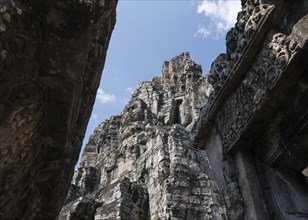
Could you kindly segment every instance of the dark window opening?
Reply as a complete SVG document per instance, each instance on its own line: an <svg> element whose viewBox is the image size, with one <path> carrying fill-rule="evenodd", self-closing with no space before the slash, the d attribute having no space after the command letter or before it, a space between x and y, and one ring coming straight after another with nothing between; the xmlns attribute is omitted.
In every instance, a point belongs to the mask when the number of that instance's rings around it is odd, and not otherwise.
<svg viewBox="0 0 308 220"><path fill-rule="evenodd" d="M186 87L184 86L186 85L181 85L180 90L181 92L185 92Z"/></svg>
<svg viewBox="0 0 308 220"><path fill-rule="evenodd" d="M182 103L182 100L176 100L176 104L174 114L174 123L177 124L181 124L181 118L180 111L180 107Z"/></svg>
<svg viewBox="0 0 308 220"><path fill-rule="evenodd" d="M178 77L176 76L173 77L174 80L174 84L177 84Z"/></svg>

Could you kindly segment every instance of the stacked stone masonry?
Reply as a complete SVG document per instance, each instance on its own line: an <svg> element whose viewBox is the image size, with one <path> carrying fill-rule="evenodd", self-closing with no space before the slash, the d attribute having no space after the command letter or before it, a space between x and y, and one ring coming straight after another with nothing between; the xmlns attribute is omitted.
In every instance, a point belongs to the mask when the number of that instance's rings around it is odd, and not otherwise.
<svg viewBox="0 0 308 220"><path fill-rule="evenodd" d="M203 77L200 66L191 61L188 53L184 53L163 64L162 76L140 84L120 116L113 117L99 126L90 139L83 154L80 168L75 173L69 195L61 217L66 220L75 210L75 206L97 191L95 201L109 197L99 193L114 184L127 181L138 186L138 201L148 201L147 205L138 207L135 218L123 215L118 211L113 213L113 218L103 218L100 213L94 215L94 219L181 219L288 220L299 220L308 219L308 120L307 116L308 98L308 2L304 0L296 1L242 0L242 10L238 15L237 22L226 36L226 53L219 55L212 65L208 77ZM115 203L120 210L127 210L124 197Z"/></svg>
<svg viewBox="0 0 308 220"><path fill-rule="evenodd" d="M141 83L133 94L131 99L120 116L114 116L96 128L83 153L79 168L75 172L66 204L62 211L60 219L71 219L74 214L79 203L100 204L105 207L104 199L118 208L112 214L104 215L99 211L105 209L99 206L94 219L216 219L226 219L226 209L221 196L218 192L217 186L211 177L207 156L205 151L191 148L190 129L199 117L200 108L206 103L211 89L206 77L203 77L201 67L190 59L189 53L184 53L163 64L162 77L156 77L151 81ZM117 198L112 194L106 195L102 193L112 185L116 186L128 181L137 186L135 194L131 196L131 200L142 201L135 212L143 214L133 218L123 214L127 210L126 206L132 202L121 196ZM95 194L93 203L90 199ZM141 206L145 201L147 201L147 205ZM129 193L124 190L123 194Z"/></svg>
<svg viewBox="0 0 308 220"><path fill-rule="evenodd" d="M308 0L244 0L235 25L226 35L226 52L218 56L206 77L202 76L201 66L191 60L188 53L184 53L163 64L161 76L140 84L121 115L112 117L98 126L89 140L83 153L79 169L74 172L74 168L94 101L115 19L116 0L34 1L0 0L0 219L10 220L21 219L72 219L123 219L127 220L150 219L182 220L186 219L275 220L308 220Z"/></svg>

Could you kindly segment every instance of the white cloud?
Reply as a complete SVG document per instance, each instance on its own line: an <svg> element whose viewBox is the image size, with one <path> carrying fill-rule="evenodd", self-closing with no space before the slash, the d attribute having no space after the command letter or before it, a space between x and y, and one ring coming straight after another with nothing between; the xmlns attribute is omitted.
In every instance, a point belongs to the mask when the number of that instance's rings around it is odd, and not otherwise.
<svg viewBox="0 0 308 220"><path fill-rule="evenodd" d="M134 90L133 88L129 87L125 89L125 91L132 94Z"/></svg>
<svg viewBox="0 0 308 220"><path fill-rule="evenodd" d="M114 94L109 94L105 92L101 89L99 88L97 92L97 96L96 96L99 101L103 104L108 103L115 102L116 98Z"/></svg>
<svg viewBox="0 0 308 220"><path fill-rule="evenodd" d="M207 38L212 32L204 27L200 27L194 36L195 37L201 36L203 38Z"/></svg>
<svg viewBox="0 0 308 220"><path fill-rule="evenodd" d="M237 15L237 14L241 9L241 4L240 0L233 1L223 0L218 0L220 1L214 0L203 0L199 5L198 3L197 11L199 14L203 14L211 20L211 25L210 23L209 27L214 29L216 34L216 38L222 35L232 27L233 27L236 21ZM204 27L200 27L196 34L201 33L202 33ZM205 29L208 30L209 28Z"/></svg>

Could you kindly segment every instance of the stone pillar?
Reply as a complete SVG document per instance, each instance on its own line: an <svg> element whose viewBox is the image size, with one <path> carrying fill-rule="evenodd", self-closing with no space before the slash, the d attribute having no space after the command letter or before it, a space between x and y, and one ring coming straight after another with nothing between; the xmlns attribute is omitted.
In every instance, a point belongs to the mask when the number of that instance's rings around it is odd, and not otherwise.
<svg viewBox="0 0 308 220"><path fill-rule="evenodd" d="M269 219L264 201L258 177L255 169L254 160L251 155L249 151L242 150L235 153L235 159L239 174L238 177L240 188L244 201L246 205L246 214L245 218L251 220L264 220Z"/></svg>

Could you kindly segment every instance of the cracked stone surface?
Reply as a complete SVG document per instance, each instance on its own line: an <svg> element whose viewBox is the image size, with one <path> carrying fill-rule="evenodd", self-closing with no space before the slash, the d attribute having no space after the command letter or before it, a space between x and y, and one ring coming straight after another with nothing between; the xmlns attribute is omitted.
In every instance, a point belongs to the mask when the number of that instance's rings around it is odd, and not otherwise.
<svg viewBox="0 0 308 220"><path fill-rule="evenodd" d="M188 53L184 53L163 64L161 76L140 84L120 116L112 117L98 126L89 140L83 153L80 167L74 172L73 168L76 162L97 89L115 19L115 9L117 1L88 0L70 1L59 0L49 1L25 1L1 0L0 5L0 214L0 219L97 219L149 219L182 220L187 219L276 220L308 220L308 100L308 0L289 1L265 0L242 0L242 9L238 15L236 24L226 35L226 53L219 55L213 63L208 76L202 76L201 66L191 60ZM63 201L65 205L59 214Z"/></svg>
<svg viewBox="0 0 308 220"><path fill-rule="evenodd" d="M59 219L71 219L80 203L86 203L94 209L94 205L92 201L101 202L94 215L94 219L153 219L157 218L164 219L221 219L226 218L226 211L224 203L219 193L215 182L210 177L210 172L206 152L191 148L190 129L199 116L200 108L207 102L211 87L202 73L201 66L192 61L188 53L183 53L162 65L162 77L156 77L151 81L140 83L121 115L112 117L98 126L95 130L84 150L79 168L75 172L66 203ZM135 186L133 194L126 188L115 189L126 182ZM134 206L128 218L125 211L131 202ZM105 213L107 204L113 204L113 212ZM128 203L122 195L126 193L132 195ZM103 193L108 188L115 190L107 195Z"/></svg>
<svg viewBox="0 0 308 220"><path fill-rule="evenodd" d="M161 77L140 84L121 115L113 117L99 126L91 137L83 154L80 169L76 169L68 197L60 218L69 219L77 212L76 205L86 203L92 207L89 214L95 219L171 219L182 220L187 219L276 220L301 220L308 219L308 181L307 177L308 139L308 101L308 68L307 64L308 54L308 5L306 0L292 1L274 1L242 0L242 10L238 15L236 24L226 35L226 53L219 55L213 63L207 77L202 76L200 66L189 59L189 53L184 53L163 64ZM121 183L135 186L135 194L128 188L120 188ZM110 191L109 195L102 193L109 187ZM109 212L104 205L112 204ZM98 206L91 205L93 201L98 202ZM79 214L88 214L86 210Z"/></svg>
<svg viewBox="0 0 308 220"><path fill-rule="evenodd" d="M101 75L111 34L115 23L115 10L117 1L88 0L72 1L53 0L49 1L27 1L8 0L0 2L0 153L0 219L56 219L63 204L80 150L85 131L95 98Z"/></svg>

